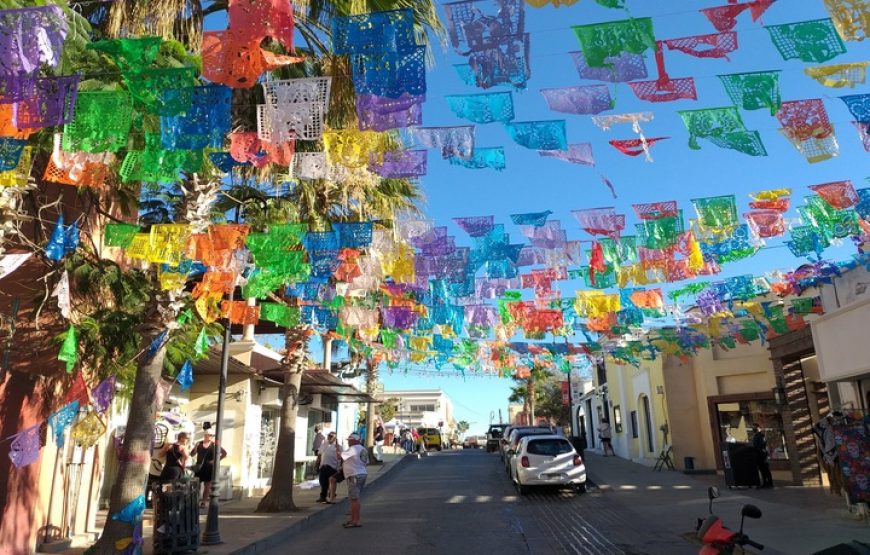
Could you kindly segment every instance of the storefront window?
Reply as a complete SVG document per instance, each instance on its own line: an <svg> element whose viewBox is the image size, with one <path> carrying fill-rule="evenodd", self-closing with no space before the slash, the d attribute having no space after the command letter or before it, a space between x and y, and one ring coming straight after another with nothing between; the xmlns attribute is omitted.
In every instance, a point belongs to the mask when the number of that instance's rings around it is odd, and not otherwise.
<svg viewBox="0 0 870 555"><path fill-rule="evenodd" d="M782 422L781 408L774 400L750 400L718 403L716 408L721 441L752 443L753 425L758 424L765 436L770 460L787 460L788 456Z"/></svg>

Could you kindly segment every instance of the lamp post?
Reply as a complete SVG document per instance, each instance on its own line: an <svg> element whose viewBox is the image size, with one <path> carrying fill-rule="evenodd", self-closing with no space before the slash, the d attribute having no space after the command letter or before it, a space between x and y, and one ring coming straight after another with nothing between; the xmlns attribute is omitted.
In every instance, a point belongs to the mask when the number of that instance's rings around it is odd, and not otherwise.
<svg viewBox="0 0 870 555"><path fill-rule="evenodd" d="M223 543L221 539L219 528L219 504L220 468L221 463L220 450L222 435L224 406L226 398L226 392L229 358L229 345L231 341L231 330L230 311L228 311L223 339L219 381L217 410L213 448L213 484L211 490L205 529L201 541L201 545L214 545ZM229 296L229 303L233 302L235 284L234 280Z"/></svg>

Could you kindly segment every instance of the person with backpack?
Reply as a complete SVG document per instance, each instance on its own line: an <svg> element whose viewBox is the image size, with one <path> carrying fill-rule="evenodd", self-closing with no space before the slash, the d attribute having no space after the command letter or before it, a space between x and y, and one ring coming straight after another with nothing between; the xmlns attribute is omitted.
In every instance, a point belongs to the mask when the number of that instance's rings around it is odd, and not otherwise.
<svg viewBox="0 0 870 555"><path fill-rule="evenodd" d="M347 439L349 447L341 453L342 465L342 470L348 485L348 495L351 512L350 519L343 524L343 528L358 528L362 526L360 522L361 505L360 497L367 478L368 450L361 443L360 434L352 433Z"/></svg>

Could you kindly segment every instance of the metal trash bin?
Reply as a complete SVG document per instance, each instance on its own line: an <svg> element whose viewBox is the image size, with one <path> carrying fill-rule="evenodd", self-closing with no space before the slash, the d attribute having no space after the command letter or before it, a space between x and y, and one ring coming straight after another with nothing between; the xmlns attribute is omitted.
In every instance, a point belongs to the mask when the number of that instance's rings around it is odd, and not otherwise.
<svg viewBox="0 0 870 555"><path fill-rule="evenodd" d="M694 470L694 467L695 469L694 462L695 458L690 456L686 456L685 458L684 456L684 470L689 470L687 471Z"/></svg>
<svg viewBox="0 0 870 555"><path fill-rule="evenodd" d="M200 483L198 479L187 480L155 485L153 491L154 528L153 533L154 555L171 555L198 551L200 539L199 508Z"/></svg>
<svg viewBox="0 0 870 555"><path fill-rule="evenodd" d="M757 460L757 452L749 443L731 442L723 442L721 446L724 466L724 475L726 484L729 488L738 487L756 487L760 485Z"/></svg>

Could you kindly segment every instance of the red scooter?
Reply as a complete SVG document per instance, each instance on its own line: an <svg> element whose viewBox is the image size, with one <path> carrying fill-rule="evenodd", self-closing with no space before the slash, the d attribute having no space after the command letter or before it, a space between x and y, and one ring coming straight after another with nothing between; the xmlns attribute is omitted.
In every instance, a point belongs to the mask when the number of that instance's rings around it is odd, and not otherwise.
<svg viewBox="0 0 870 555"><path fill-rule="evenodd" d="M713 514L712 510L713 500L721 495L718 487L712 486L708 488L709 508L709 515L704 519L699 518L696 527L697 537L703 544L699 555L727 555L748 553L743 547L750 546L758 550L763 550L764 546L751 540L743 531L745 518L757 519L762 516L761 510L754 505L748 504L744 505L741 510L741 521L740 530L736 532L726 528L719 517Z"/></svg>

